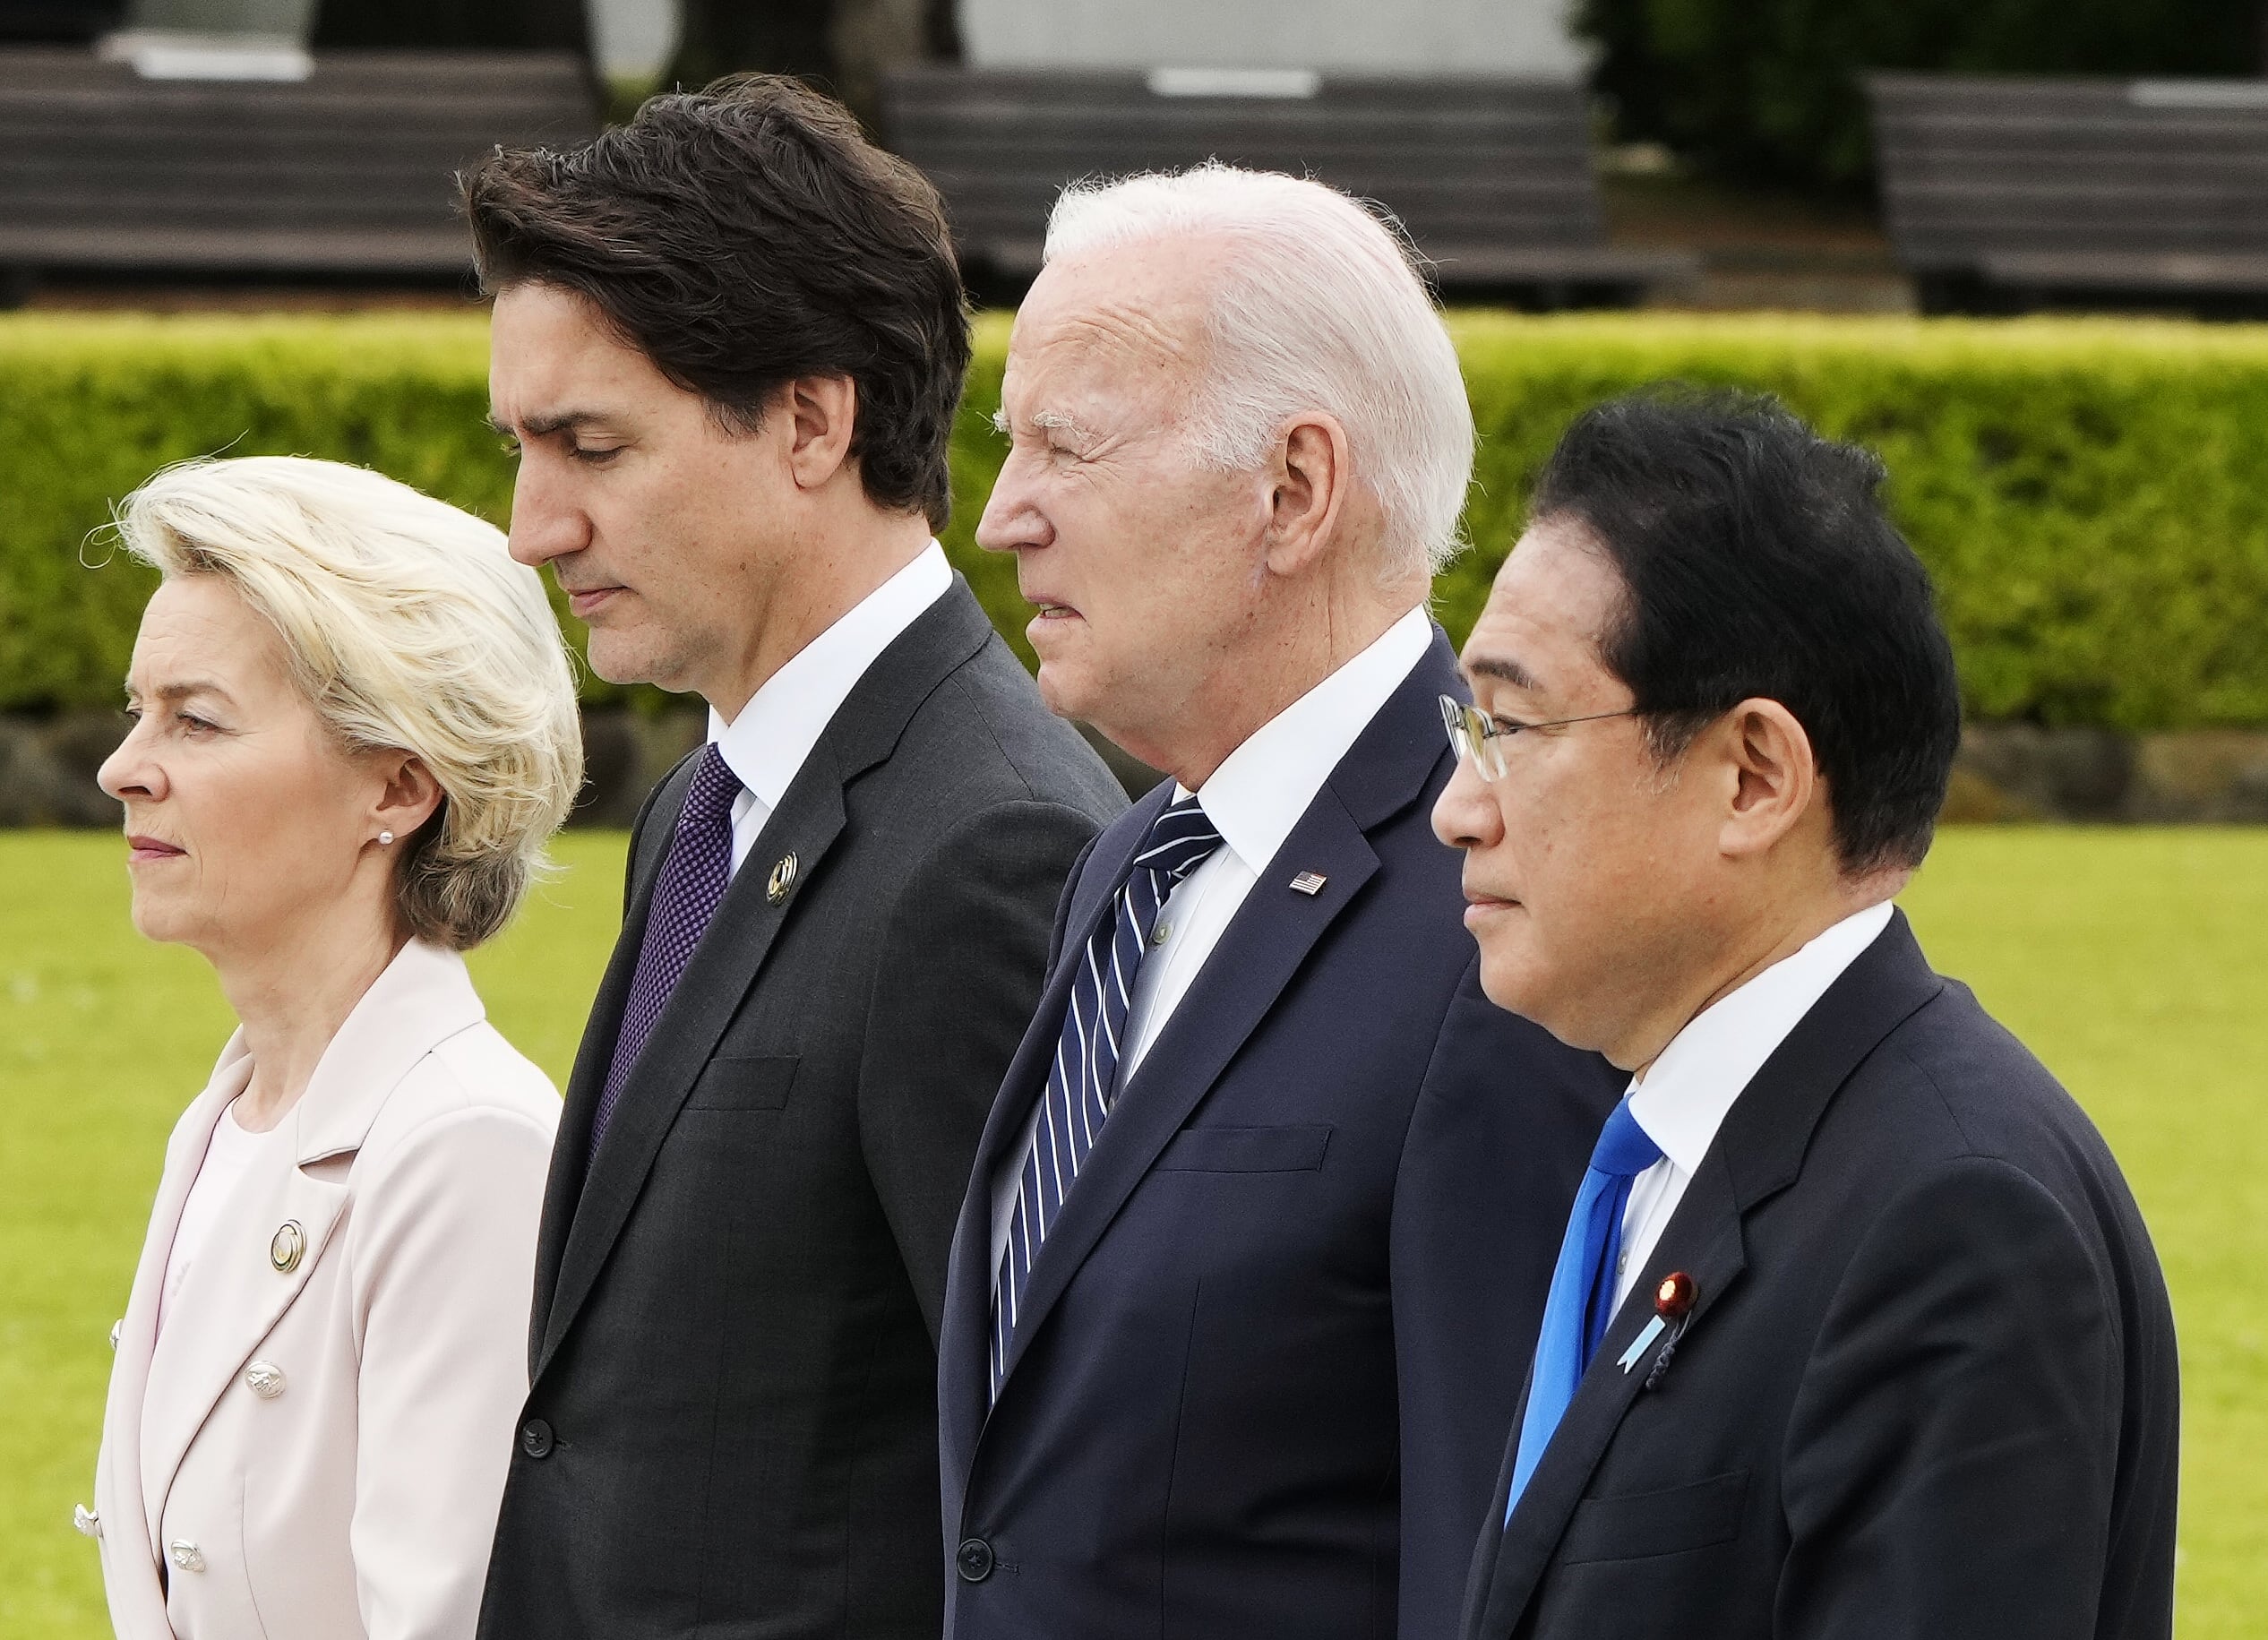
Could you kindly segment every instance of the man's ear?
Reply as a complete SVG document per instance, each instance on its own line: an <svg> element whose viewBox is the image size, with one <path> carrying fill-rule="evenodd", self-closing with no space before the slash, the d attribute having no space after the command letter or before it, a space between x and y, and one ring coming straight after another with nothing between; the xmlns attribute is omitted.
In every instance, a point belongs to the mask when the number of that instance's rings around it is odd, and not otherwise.
<svg viewBox="0 0 2268 1640"><path fill-rule="evenodd" d="M786 458L791 476L800 489L815 491L831 480L848 460L857 408L856 383L847 375L800 377L782 385L775 402L774 413L785 415L787 435Z"/></svg>
<svg viewBox="0 0 2268 1640"><path fill-rule="evenodd" d="M1742 701L1707 732L1723 774L1726 804L1720 830L1720 846L1729 857L1756 857L1767 853L1810 815L1822 792L1809 735L1790 710L1774 700L1755 698Z"/></svg>
<svg viewBox="0 0 2268 1640"><path fill-rule="evenodd" d="M1344 430L1334 416L1316 412L1294 422L1276 451L1268 491L1267 565L1275 573L1293 576L1310 563L1337 527L1353 478L1351 451Z"/></svg>

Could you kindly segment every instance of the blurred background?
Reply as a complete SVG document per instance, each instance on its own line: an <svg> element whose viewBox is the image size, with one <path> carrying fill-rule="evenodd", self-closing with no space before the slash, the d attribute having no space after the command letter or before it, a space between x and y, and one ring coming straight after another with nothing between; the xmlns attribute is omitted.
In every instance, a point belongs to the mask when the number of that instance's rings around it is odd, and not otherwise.
<svg viewBox="0 0 2268 1640"><path fill-rule="evenodd" d="M496 144L573 144L660 92L750 68L795 73L836 94L941 189L979 318L946 548L1026 658L1013 566L978 551L969 532L1004 450L991 428L1011 311L1036 270L1048 205L1067 180L1217 159L1320 176L1393 212L1422 253L1450 315L1482 435L1465 554L1436 584L1437 614L1461 639L1518 526L1530 478L1570 416L1610 393L1670 378L1760 388L1886 459L1894 511L1931 568L1960 662L1968 725L1939 846L1904 902L1939 967L1968 981L2070 1086L2110 1138L2157 1236L2181 1324L2186 1398L2179 1627L2184 1640L2268 1636L2268 1327L2257 1266L2268 1242L2268 0L0 0L0 1640L79 1640L106 1633L93 1549L69 1528L90 1481L111 1318L122 1308L166 1133L230 1024L202 963L131 933L114 808L91 777L121 731L118 687L149 582L105 538L113 505L158 467L198 454L291 451L366 463L507 524L513 469L485 425L485 322L451 199L455 169ZM683 701L585 682L591 777L552 888L475 966L498 1025L562 1080L617 916L623 824L702 724Z"/></svg>

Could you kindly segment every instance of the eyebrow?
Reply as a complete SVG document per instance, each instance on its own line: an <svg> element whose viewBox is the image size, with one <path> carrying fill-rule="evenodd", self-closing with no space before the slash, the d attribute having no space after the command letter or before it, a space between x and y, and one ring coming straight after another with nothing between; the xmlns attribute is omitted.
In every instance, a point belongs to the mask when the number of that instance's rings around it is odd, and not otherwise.
<svg viewBox="0 0 2268 1640"><path fill-rule="evenodd" d="M1055 410L1041 410L1028 416L1028 425L1044 431L1066 431L1083 442L1093 442L1098 436L1068 413ZM1002 409L995 412L992 420L995 430L1004 434L1012 434L1012 428L1006 412Z"/></svg>
<svg viewBox="0 0 2268 1640"><path fill-rule="evenodd" d="M609 419L597 410L575 409L529 417L522 429L517 430L491 413L485 418L491 428L503 436L513 437L523 432L527 436L542 437L601 422Z"/></svg>
<svg viewBox="0 0 2268 1640"><path fill-rule="evenodd" d="M209 680L188 680L161 685L151 692L151 697L162 701L176 701L202 694L210 694L226 700L234 700L228 690L218 683ZM139 692L130 682L125 688L129 701L138 698Z"/></svg>
<svg viewBox="0 0 2268 1640"><path fill-rule="evenodd" d="M1484 657L1466 658L1463 665L1469 676L1492 678L1518 689L1533 691L1542 687L1533 675L1513 657Z"/></svg>

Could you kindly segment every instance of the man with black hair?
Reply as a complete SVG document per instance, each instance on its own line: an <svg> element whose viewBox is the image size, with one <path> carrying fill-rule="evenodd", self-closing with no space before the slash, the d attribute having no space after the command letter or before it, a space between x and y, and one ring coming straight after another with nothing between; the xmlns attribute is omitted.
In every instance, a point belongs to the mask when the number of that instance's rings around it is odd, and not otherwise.
<svg viewBox="0 0 2268 1640"><path fill-rule="evenodd" d="M567 1091L538 1241L528 1395L517 1430L479 1632L492 1640L728 1634L782 1640L933 1640L941 1627L935 1352L949 1245L980 1130L1037 995L1061 882L1124 795L1074 730L1052 716L932 537L949 507L948 439L969 352L963 298L937 196L915 171L868 145L846 111L786 79L755 78L650 101L633 122L573 152L499 152L463 182L483 280L493 294L493 416L520 450L511 547L523 562L553 566L603 677L699 693L710 706L709 740L657 787L632 831L624 923Z"/></svg>
<svg viewBox="0 0 2268 1640"><path fill-rule="evenodd" d="M1892 899L1927 854L1959 735L1956 677L1923 567L1880 510L1874 458L1822 439L1769 400L1649 394L1579 417L1541 476L1529 528L1505 565L1462 657L1477 704L1444 707L1461 765L1435 808L1436 832L1465 853L1465 887L1488 996L1632 1073L1568 1221L1533 1358L1503 1364L1527 1385L1467 1588L1465 1639L1874 1636L1995 1640L2164 1636L2170 1630L2178 1424L2178 1370L2167 1293L2139 1214L2100 1135L2045 1069L1956 983L1932 973Z"/></svg>

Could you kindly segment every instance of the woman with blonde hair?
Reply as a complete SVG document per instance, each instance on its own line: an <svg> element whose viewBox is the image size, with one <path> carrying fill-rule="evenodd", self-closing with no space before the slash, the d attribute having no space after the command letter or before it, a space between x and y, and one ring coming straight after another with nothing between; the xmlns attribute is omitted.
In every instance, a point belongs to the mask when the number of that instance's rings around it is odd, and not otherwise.
<svg viewBox="0 0 2268 1640"><path fill-rule="evenodd" d="M535 571L511 562L498 530L376 473L309 459L247 458L171 468L127 501L117 527L125 548L163 575L144 613L127 683L131 731L100 771L102 787L125 805L134 924L149 939L190 945L210 962L240 1026L173 1133L116 1350L87 1533L99 1538L112 1619L122 1640L470 1636L521 1398L536 1233L558 1106L548 1079L488 1026L461 956L510 920L580 784L580 750L571 666Z"/></svg>

